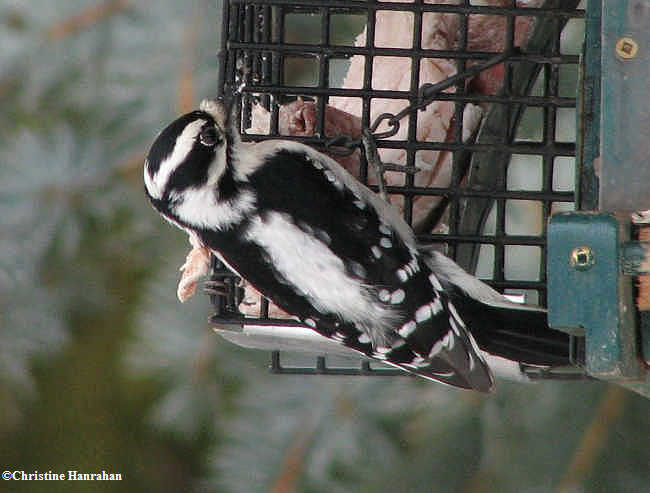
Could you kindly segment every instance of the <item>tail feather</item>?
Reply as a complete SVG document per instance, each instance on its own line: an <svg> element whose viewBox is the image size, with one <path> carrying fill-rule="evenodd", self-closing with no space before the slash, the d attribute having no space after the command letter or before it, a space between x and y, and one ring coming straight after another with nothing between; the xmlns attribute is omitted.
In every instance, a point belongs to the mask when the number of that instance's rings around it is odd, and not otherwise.
<svg viewBox="0 0 650 493"><path fill-rule="evenodd" d="M541 311L489 306L475 300L465 298L463 303L456 303L462 307L461 316L472 329L472 333L477 343L481 349L493 355L529 364L547 366L565 366L571 364L571 351L570 336L560 331L552 329L548 326L546 311Z"/></svg>
<svg viewBox="0 0 650 493"><path fill-rule="evenodd" d="M569 335L548 327L547 316L545 309L514 304L489 286L466 272L453 261L430 247L422 246L420 250L428 266L437 274L464 322L471 332L480 348L487 353L523 363L544 366L565 366L571 364L571 344Z"/></svg>
<svg viewBox="0 0 650 493"><path fill-rule="evenodd" d="M435 357L431 359L425 367L419 369L415 372L426 378L431 378L450 385L489 393L494 387L494 380L491 370L480 353L479 348L470 333L466 332L463 328L457 332L450 330L447 336L434 346Z"/></svg>

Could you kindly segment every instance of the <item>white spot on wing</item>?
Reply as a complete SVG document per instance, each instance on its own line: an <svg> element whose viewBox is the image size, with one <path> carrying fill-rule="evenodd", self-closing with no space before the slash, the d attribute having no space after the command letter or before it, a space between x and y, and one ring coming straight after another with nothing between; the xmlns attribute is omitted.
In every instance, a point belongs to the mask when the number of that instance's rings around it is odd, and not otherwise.
<svg viewBox="0 0 650 493"><path fill-rule="evenodd" d="M431 306L428 304L426 304L417 309L415 313L415 319L417 323L421 323L425 321L430 319L432 315Z"/></svg>
<svg viewBox="0 0 650 493"><path fill-rule="evenodd" d="M407 281L409 277L407 273L404 269L398 269L396 273L397 277L401 282L405 282Z"/></svg>
<svg viewBox="0 0 650 493"><path fill-rule="evenodd" d="M391 304L398 304L404 301L405 297L405 291L402 289L396 289L390 296L390 300Z"/></svg>
<svg viewBox="0 0 650 493"><path fill-rule="evenodd" d="M441 302L439 297L436 297L433 302L430 303L431 308L433 315L437 315L443 308L443 306Z"/></svg>
<svg viewBox="0 0 650 493"><path fill-rule="evenodd" d="M325 170L324 173L328 181L334 185L334 186L340 190L343 188L341 183L337 179L333 172L329 170Z"/></svg>
<svg viewBox="0 0 650 493"><path fill-rule="evenodd" d="M364 333L363 333L358 337L358 341L363 344L366 344L370 342L370 339L368 335Z"/></svg>
<svg viewBox="0 0 650 493"><path fill-rule="evenodd" d="M386 302L390 299L391 295L389 291L385 289L381 289L378 294L379 299L383 302Z"/></svg>
<svg viewBox="0 0 650 493"><path fill-rule="evenodd" d="M374 245L371 248L371 252L375 258L379 259L382 255L381 249L378 246Z"/></svg>
<svg viewBox="0 0 650 493"><path fill-rule="evenodd" d="M398 330L398 334L402 337L405 338L409 336L417 327L417 325L415 321L410 321L406 323Z"/></svg>
<svg viewBox="0 0 650 493"><path fill-rule="evenodd" d="M385 235L391 235L392 232L391 231L389 227L385 224L380 224L379 228L378 228L381 233Z"/></svg>
<svg viewBox="0 0 650 493"><path fill-rule="evenodd" d="M440 282L437 277L434 273L433 273L429 275L429 280L436 291L443 291L442 284L441 286Z"/></svg>
<svg viewBox="0 0 650 493"><path fill-rule="evenodd" d="M381 238L380 243L379 241L380 246L387 249L392 247L392 243L390 239L385 237L383 238Z"/></svg>

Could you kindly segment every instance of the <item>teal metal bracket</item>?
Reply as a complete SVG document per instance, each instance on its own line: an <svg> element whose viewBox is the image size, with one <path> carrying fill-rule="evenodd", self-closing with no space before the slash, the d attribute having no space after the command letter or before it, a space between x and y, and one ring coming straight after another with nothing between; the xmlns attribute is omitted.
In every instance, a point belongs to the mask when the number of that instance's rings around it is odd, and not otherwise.
<svg viewBox="0 0 650 493"><path fill-rule="evenodd" d="M650 181L650 166L647 166L650 137L650 99L648 95L648 82L650 78L650 0L602 0L602 20L600 131L600 170L599 209L605 211L632 211L650 209L650 196L647 192L647 186Z"/></svg>
<svg viewBox="0 0 650 493"><path fill-rule="evenodd" d="M650 138L650 100L647 89L650 78L650 0L589 0L586 7L585 43L582 57L578 112L577 173L576 204L580 212L556 215L551 219L548 230L547 264L549 325L569 333L585 336L585 371L594 377L618 383L650 398L650 312L637 312L634 296L634 276L650 274L650 245L630 240L630 212L650 208L650 195L646 192L650 179L650 167L646 165Z"/></svg>
<svg viewBox="0 0 650 493"><path fill-rule="evenodd" d="M547 240L548 244L547 278L548 282L548 320L552 327L572 334L585 336L585 370L591 376L625 385L650 397L650 377L643 359L650 359L650 355L642 356L643 347L636 321L636 311L633 288L633 276L637 272L629 266L635 262L624 257L625 252L635 255L639 253L630 242L630 221L608 213L584 212L572 212L554 215L549 224Z"/></svg>

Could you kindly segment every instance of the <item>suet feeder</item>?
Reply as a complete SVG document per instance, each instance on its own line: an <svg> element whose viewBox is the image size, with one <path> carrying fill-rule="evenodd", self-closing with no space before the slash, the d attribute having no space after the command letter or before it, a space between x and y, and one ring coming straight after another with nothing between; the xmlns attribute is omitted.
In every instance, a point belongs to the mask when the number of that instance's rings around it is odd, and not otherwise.
<svg viewBox="0 0 650 493"><path fill-rule="evenodd" d="M377 150L398 149L404 161L385 190L414 227L422 243L435 244L456 262L502 292L548 307L549 325L571 334L574 355L572 367L543 369L519 365L515 370L525 378L597 378L619 383L650 397L650 315L650 294L643 282L650 269L646 253L650 248L644 224L649 221L650 198L645 189L650 180L650 100L647 95L650 66L650 0L597 1L500 1L394 2L318 0L219 0L221 14L218 89L221 94L237 93L241 101L241 130L244 140L295 139L334 155L355 154L360 161L359 178L377 189L356 135L332 134L327 110L333 101L354 101L362 128L375 130ZM231 286L226 295L211 295L216 311L211 320L219 334L242 346L272 350L272 370L279 373L393 375L403 373L365 360L351 366L328 364L332 356L351 357L348 351L290 320L271 317L268 302L260 299L258 313L241 314L242 289L214 258L212 276ZM444 102L452 110L444 138L420 140L418 136L418 114L430 104ZM424 186L413 178L422 152L433 151L448 163L449 180ZM314 113L311 132L287 132L282 123L282 108L294 101L309 101ZM376 83L372 72L388 59L409 63L408 87L386 90ZM447 48L423 46L423 24L441 18L453 21L454 41ZM408 19L407 42L392 46L382 41L380 19L388 13L403 13ZM422 80L422 65L431 58L454 67L454 75L434 81ZM389 100L404 101L406 118L375 114L374 103ZM312 365L286 366L280 356L295 351L317 355ZM423 196L438 204L424 220L413 207ZM356 58L362 70L354 87L341 80ZM483 116L475 126L469 123L467 107L480 107ZM265 131L254 130L257 109L266 111ZM481 34L501 41L492 46L477 40L486 25L493 31ZM395 136L385 130L396 123L407 130ZM572 44L566 39L576 33L585 37ZM363 28L367 36L353 40Z"/></svg>

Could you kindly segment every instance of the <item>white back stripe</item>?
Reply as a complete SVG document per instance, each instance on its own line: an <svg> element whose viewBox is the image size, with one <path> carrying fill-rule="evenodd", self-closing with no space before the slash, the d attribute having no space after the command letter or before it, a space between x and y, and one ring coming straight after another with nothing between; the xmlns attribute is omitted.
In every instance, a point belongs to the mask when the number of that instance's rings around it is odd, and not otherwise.
<svg viewBox="0 0 650 493"><path fill-rule="evenodd" d="M274 268L300 292L305 294L316 309L323 313L335 313L347 321L360 324L364 330L378 329L379 333L369 334L373 340L391 326L393 312L372 299L373 297L361 281L350 276L346 273L344 261L332 252L324 242L302 231L284 214L272 211L264 221L259 217L254 219L246 235L248 240L259 245L269 254Z"/></svg>

